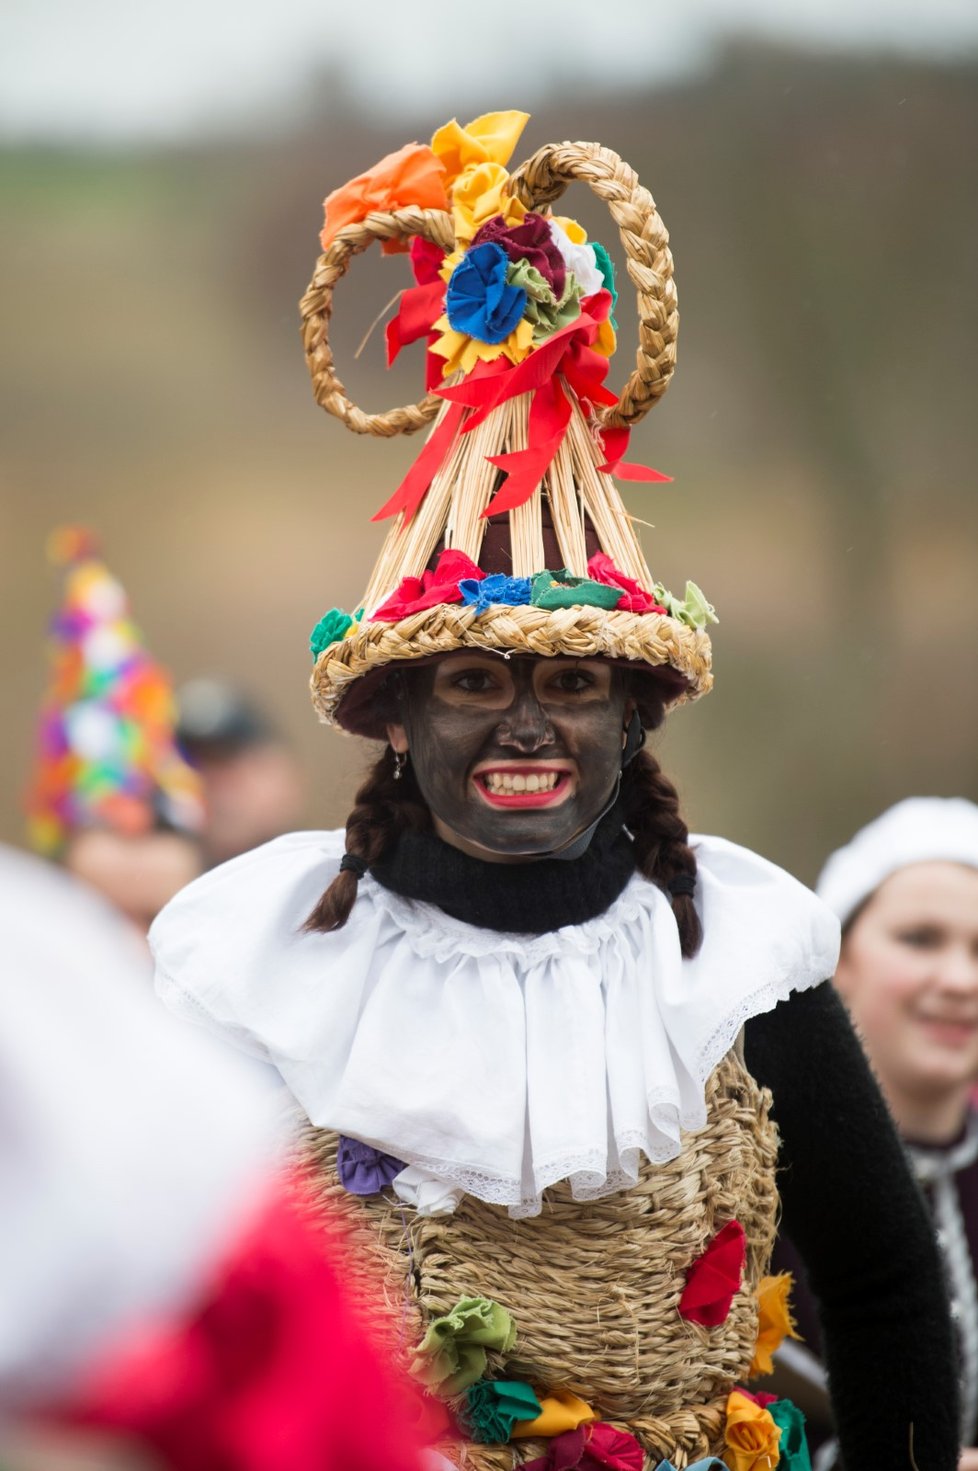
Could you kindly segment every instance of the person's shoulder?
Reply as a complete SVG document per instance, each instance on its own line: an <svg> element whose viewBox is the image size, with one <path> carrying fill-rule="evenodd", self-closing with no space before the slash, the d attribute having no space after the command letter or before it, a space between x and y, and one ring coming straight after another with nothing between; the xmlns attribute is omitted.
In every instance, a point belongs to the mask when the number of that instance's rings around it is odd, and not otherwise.
<svg viewBox="0 0 978 1471"><path fill-rule="evenodd" d="M689 838L697 859L697 895L704 928L704 953L723 965L747 965L767 974L778 973L789 980L789 989L804 989L830 977L836 969L840 942L839 920L816 894L788 871L748 848L721 837L696 834Z"/></svg>

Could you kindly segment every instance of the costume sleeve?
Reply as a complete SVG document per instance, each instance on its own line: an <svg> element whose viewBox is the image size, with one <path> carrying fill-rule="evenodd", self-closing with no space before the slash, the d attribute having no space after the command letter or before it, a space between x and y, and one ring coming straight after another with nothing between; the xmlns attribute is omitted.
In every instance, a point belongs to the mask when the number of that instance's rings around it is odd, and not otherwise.
<svg viewBox="0 0 978 1471"><path fill-rule="evenodd" d="M828 981L749 1021L745 1031L745 1058L755 1078L774 1093L773 1115L781 1134L779 1178L784 1228L801 1252L820 1311L831 1394L844 1464L851 1471L870 1466L954 1471L958 1457L958 1409L951 1325L938 1254L926 1205L910 1173L898 1137L842 1003Z"/></svg>

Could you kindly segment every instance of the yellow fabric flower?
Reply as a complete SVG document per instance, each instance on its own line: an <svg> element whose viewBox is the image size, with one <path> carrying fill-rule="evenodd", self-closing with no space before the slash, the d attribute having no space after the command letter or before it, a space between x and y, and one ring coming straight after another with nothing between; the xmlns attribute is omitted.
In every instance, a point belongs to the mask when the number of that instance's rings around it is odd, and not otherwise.
<svg viewBox="0 0 978 1471"><path fill-rule="evenodd" d="M758 1331L754 1354L750 1369L750 1376L771 1374L774 1369L772 1356L786 1336L799 1338L790 1310L789 1299L794 1280L790 1271L778 1275L762 1277L757 1290L758 1316Z"/></svg>
<svg viewBox="0 0 978 1471"><path fill-rule="evenodd" d="M597 1419L597 1415L588 1404L567 1390L557 1389L544 1396L539 1396L542 1413L534 1419L516 1423L510 1433L510 1439L532 1437L551 1438Z"/></svg>
<svg viewBox="0 0 978 1471"><path fill-rule="evenodd" d="M725 1447L725 1458L730 1471L774 1471L780 1459L779 1447L781 1432L768 1410L744 1394L734 1391L729 1395L726 1408Z"/></svg>
<svg viewBox="0 0 978 1471"><path fill-rule="evenodd" d="M587 233L578 222L569 217L553 216L554 222L560 226L574 244L583 244L587 242Z"/></svg>
<svg viewBox="0 0 978 1471"><path fill-rule="evenodd" d="M442 164L449 184L470 167L487 162L505 166L509 161L529 117L528 113L513 110L484 114L463 127L454 119L436 131L431 142L431 149Z"/></svg>
<svg viewBox="0 0 978 1471"><path fill-rule="evenodd" d="M527 212L524 206L505 192L510 176L500 163L488 161L467 168L456 180L451 195L456 241L460 244L468 244L483 224L491 218L501 215L507 225L517 225L522 222Z"/></svg>
<svg viewBox="0 0 978 1471"><path fill-rule="evenodd" d="M457 371L467 373L480 361L493 361L505 355L514 365L523 360L533 348L533 324L525 319L520 321L516 327L502 343L490 344L456 331L450 325L447 315L443 315L433 324L433 328L442 334L431 345L432 352L447 359L442 375L447 376Z"/></svg>

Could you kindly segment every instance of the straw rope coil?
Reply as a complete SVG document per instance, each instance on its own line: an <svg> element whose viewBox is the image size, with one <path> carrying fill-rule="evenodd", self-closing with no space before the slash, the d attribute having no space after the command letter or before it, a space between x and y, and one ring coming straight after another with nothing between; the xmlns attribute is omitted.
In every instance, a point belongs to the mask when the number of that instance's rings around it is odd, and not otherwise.
<svg viewBox="0 0 978 1471"><path fill-rule="evenodd" d="M409 207L391 213L373 212L361 222L343 227L317 262L313 277L300 303L303 343L316 401L329 412L340 418L353 432L384 437L416 432L430 422L443 406L443 400L429 393L418 403L368 415L350 399L336 371L329 336L334 286L345 274L353 257L363 252L373 241L406 240L417 235L449 251L454 248L453 219L447 212Z"/></svg>
<svg viewBox="0 0 978 1471"><path fill-rule="evenodd" d="M756 1288L767 1269L775 1232L777 1135L768 1115L770 1099L731 1052L706 1084L708 1124L696 1134L686 1136L680 1157L663 1165L643 1164L637 1186L596 1201L575 1201L566 1182L546 1190L541 1216L515 1221L503 1209L465 1195L453 1217L420 1217L399 1205L390 1192L366 1199L350 1196L341 1188L335 1172L336 1135L308 1127L302 1146L312 1169L312 1199L350 1229L352 1289L375 1301L379 1281L386 1301L387 1345L405 1362L422 1337L427 1322L467 1296L484 1296L509 1309L518 1330L516 1347L510 1356L490 1355L487 1376L526 1380L540 1393L565 1387L586 1400L598 1416L637 1436L650 1468L666 1457L678 1468L722 1450L726 1395L748 1373L757 1334ZM718 1229L735 1218L747 1234L747 1259L743 1284L724 1323L710 1330L680 1318L677 1309L686 1274ZM466 1444L463 1464L477 1471L505 1471L545 1452L545 1440L520 1440L498 1448Z"/></svg>
<svg viewBox="0 0 978 1471"><path fill-rule="evenodd" d="M709 636L666 615L640 614L582 606L546 609L530 605L517 606L499 605L477 613L475 608L441 604L392 623L363 623L353 635L329 646L317 657L310 683L314 705L323 723L333 723L342 699L353 682L381 666L395 662L425 658L463 648L493 649L542 656L603 657L655 666L667 665L683 674L689 683L674 703L686 703L708 692L713 682Z"/></svg>
<svg viewBox="0 0 978 1471"><path fill-rule="evenodd" d="M616 405L596 409L599 420L609 426L632 425L642 418L665 391L675 367L679 316L668 233L650 193L640 184L634 170L615 153L597 143L565 143L543 147L511 175L508 188L529 210L551 204L573 179L584 182L606 203L619 229L630 278L637 289L639 340L636 365ZM349 398L336 370L328 335L334 287L348 269L352 257L366 249L373 240L405 240L416 234L450 252L456 247L452 215L442 211L406 208L390 213L372 212L362 222L343 227L320 258L300 305L303 343L316 401L355 432L387 437L417 431L434 418L443 401L430 392L416 403L368 415Z"/></svg>
<svg viewBox="0 0 978 1471"><path fill-rule="evenodd" d="M675 367L679 317L668 233L650 192L641 185L634 170L614 152L596 143L568 142L543 147L515 171L509 182L509 191L530 209L553 203L573 179L585 183L604 201L617 225L627 260L627 271L638 292L639 342L636 367L620 395L617 407L597 408L598 420L610 426L630 425L639 421L665 392Z"/></svg>

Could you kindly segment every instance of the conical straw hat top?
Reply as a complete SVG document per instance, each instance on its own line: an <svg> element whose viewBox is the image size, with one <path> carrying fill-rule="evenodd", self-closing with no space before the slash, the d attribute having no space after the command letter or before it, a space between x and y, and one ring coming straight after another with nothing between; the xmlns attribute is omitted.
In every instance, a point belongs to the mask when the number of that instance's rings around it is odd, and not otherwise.
<svg viewBox="0 0 978 1471"><path fill-rule="evenodd" d="M358 682L390 665L469 647L540 655L603 656L655 668L665 677L668 702L695 698L710 689L709 605L692 583L681 601L655 581L611 473L660 482L668 477L625 461L628 430L664 393L674 366L678 316L667 233L648 193L618 156L592 143L544 148L511 177L502 166L509 154L486 157L485 138L518 114L493 114L462 129L455 122L436 134L430 151L414 144L326 200L325 249L302 303L304 343L317 400L356 432L389 435L432 425L424 449L380 515L394 518L357 612L326 614L313 632L313 700L323 720L375 735ZM373 240L410 241L417 285L404 293L388 334L390 356L408 341L427 336L429 394L419 403L368 416L348 398L335 370L328 340L333 288L355 256ZM638 293L640 347L635 371L617 398L603 385L615 336L609 320L615 297L610 259L578 226L546 209L573 177L583 179L610 204ZM446 208L422 207L403 197L413 189L432 199L444 187ZM415 176L407 185L394 177L407 156ZM427 169L424 191L417 189L417 171Z"/></svg>

